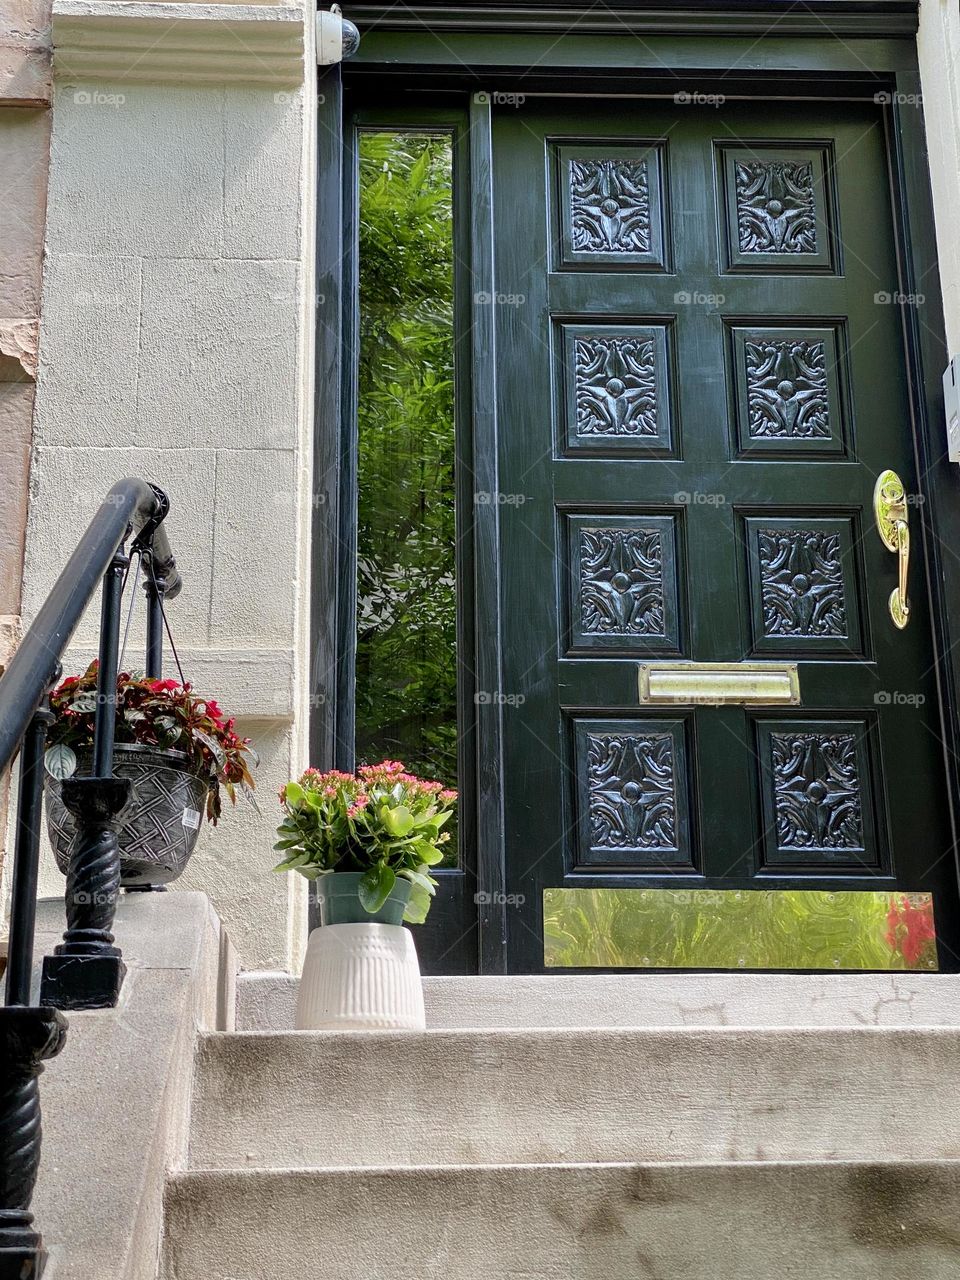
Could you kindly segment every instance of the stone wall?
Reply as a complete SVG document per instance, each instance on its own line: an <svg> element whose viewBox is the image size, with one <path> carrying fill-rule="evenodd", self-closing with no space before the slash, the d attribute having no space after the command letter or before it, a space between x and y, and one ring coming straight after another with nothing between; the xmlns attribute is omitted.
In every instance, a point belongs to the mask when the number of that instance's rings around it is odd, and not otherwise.
<svg viewBox="0 0 960 1280"><path fill-rule="evenodd" d="M114 480L133 474L161 484L170 494L169 535L186 585L168 610L186 677L233 714L260 749L259 814L242 803L205 834L181 887L209 892L248 968L291 968L297 961L306 925L302 883L271 874L278 784L303 767L306 629L312 366L312 119L303 85L305 61L313 56L302 9L261 6L215 6L58 0L54 9L55 98L30 514L26 549L24 614L32 616L51 587L66 553ZM98 618L91 608L68 656L66 670L78 669L92 657ZM124 666L142 668L143 612L138 612ZM45 857L43 889L57 892L57 874Z"/></svg>
<svg viewBox="0 0 960 1280"><path fill-rule="evenodd" d="M21 582L27 512L29 470L49 144L51 76L50 63L49 0L5 0L0 9L0 472L0 672L8 660L20 632ZM8 776L0 782L0 870L3 864Z"/></svg>

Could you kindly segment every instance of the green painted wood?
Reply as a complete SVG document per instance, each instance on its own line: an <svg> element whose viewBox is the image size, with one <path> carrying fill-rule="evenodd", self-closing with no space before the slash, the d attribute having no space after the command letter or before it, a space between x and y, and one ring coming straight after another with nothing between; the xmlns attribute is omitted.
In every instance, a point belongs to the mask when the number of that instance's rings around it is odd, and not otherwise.
<svg viewBox="0 0 960 1280"><path fill-rule="evenodd" d="M340 459L341 329L343 309L342 244L323 233L324 227L341 226L343 183L340 67L330 67L319 79L322 100L318 107L322 123L317 136L317 166L316 361L314 416L313 494L311 536L312 569L311 584L310 759L321 768L333 767L336 754L337 620L340 585L339 542Z"/></svg>
<svg viewBox="0 0 960 1280"><path fill-rule="evenodd" d="M573 25L580 34L695 34L700 33L768 35L774 26L778 35L804 34L822 37L858 37L914 35L918 26L917 5L893 0L889 5L872 0L862 4L823 0L808 4L801 13L789 2L774 5L680 4L651 7L628 1L585 10L574 0L518 5L514 3L486 3L437 3L415 9L380 3L361 3L350 6L350 16L362 30L412 30L490 32L569 32Z"/></svg>
<svg viewBox="0 0 960 1280"><path fill-rule="evenodd" d="M865 75L916 69L916 42L908 38L823 38L831 33L822 25L816 27L816 35L765 32L759 41L755 34L724 34L714 28L706 34L649 34L625 32L613 39L605 34L510 31L507 39L498 31L437 31L424 24L413 30L385 30L371 24L362 33L360 50L345 67L345 75L356 78L366 68L377 68L378 80L392 69L398 76L454 70L459 80L480 88L492 87L491 78L499 69L515 77L509 86L516 92L533 91L537 76L578 76L583 83L596 85L597 76L619 71L628 74L625 92L638 92L637 78L652 72L669 81L682 77L676 88L691 88L690 76L712 72L740 77L774 70L784 75L798 74Z"/></svg>
<svg viewBox="0 0 960 1280"><path fill-rule="evenodd" d="M479 939L476 900L478 841L477 733L474 721L474 537L468 514L472 506L472 395L469 267L466 259L459 258L455 269L456 356L459 363L456 396L459 524L457 542L457 579L465 585L458 604L458 662L466 675L461 678L458 717L462 725L459 758L461 804L459 818L460 857L458 868L437 868L438 892L427 921L414 929L421 969L426 974L459 974L477 972ZM358 345L357 282L358 129L441 130L452 134L454 166L454 241L467 244L470 236L470 133L463 105L392 107L346 97L344 120L344 277L354 283L345 307L344 386L341 456L347 493L343 499L345 525L340 541L341 597L344 601L340 657L341 681L337 700L342 737L338 768L354 769L354 682L356 635L356 374Z"/></svg>
<svg viewBox="0 0 960 1280"><path fill-rule="evenodd" d="M493 108L506 890L520 905L508 915L512 971L538 971L542 966L540 898L544 886L626 884L758 887L901 888L934 892L941 936L941 965L957 968L957 893L929 603L917 508L911 582L914 614L904 633L886 614L896 566L873 529L871 501L876 476L886 466L901 473L909 492L918 493L907 354L898 306L874 300L899 291L900 283L883 111L875 105L726 104L721 112L648 103L615 110L581 102L570 112L527 104ZM581 527L641 529L644 521L675 521L681 655L694 661L799 660L804 706L759 712L736 707L639 708L631 659L649 657L649 641L622 630L585 653L570 640L583 606ZM565 329L666 328L672 421L670 457L612 450L608 438L571 449L564 416L569 413L570 371L562 369ZM774 450L757 461L737 427L737 333L829 331L838 354L829 417L845 419L835 454L818 453L819 440L774 439ZM563 257L560 188L568 147L592 159L624 157L631 140L659 145L664 176L663 264L599 254L595 266ZM751 275L717 231L724 218L722 146L745 146L737 159L823 149L830 180L817 196L825 222L805 263L794 256L759 255ZM674 738L674 809L687 808L684 843L689 865L659 837L645 849L583 847L589 790L582 752L591 735L605 750L615 734L637 741L680 731L686 771ZM836 536L845 618L824 634L767 634L758 608L761 538L803 529L821 553ZM808 745L818 734L842 753L839 793L859 796L860 816L841 838L822 834L804 851L772 831L770 735ZM780 769L803 784L802 829L830 808L817 797L838 788L821 757L805 770ZM636 815L619 778L612 808Z"/></svg>
<svg viewBox="0 0 960 1280"><path fill-rule="evenodd" d="M898 75L885 113L898 220L901 291L906 297L923 295L923 304L901 307L907 348L918 475L925 500L920 512L922 536L929 567L927 581L936 652L936 670L940 699L940 735L955 827L960 808L956 762L960 755L960 607L960 556L960 471L946 456L944 411L941 376L948 359L937 258L937 251L919 73Z"/></svg>
<svg viewBox="0 0 960 1280"><path fill-rule="evenodd" d="M495 309L487 300L495 294L492 124L491 96L482 92L472 95L469 120L470 144L470 360L472 391L472 426L469 476L474 555L475 640L473 673L464 672L464 683L473 702L472 719L478 743L476 783L476 880L480 970L485 973L507 972L506 871L504 853L503 707L497 699L476 699L476 692L502 688L502 630L500 619L499 505L476 501L476 495L499 493L497 434L497 365Z"/></svg>

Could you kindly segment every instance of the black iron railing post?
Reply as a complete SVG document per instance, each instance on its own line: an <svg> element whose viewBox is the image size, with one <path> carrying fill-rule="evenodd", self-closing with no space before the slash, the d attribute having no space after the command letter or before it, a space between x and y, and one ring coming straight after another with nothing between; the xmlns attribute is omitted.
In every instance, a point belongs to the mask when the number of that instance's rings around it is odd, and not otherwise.
<svg viewBox="0 0 960 1280"><path fill-rule="evenodd" d="M29 1005L35 928L43 792L44 752L48 726L54 720L46 697L28 726L21 748L17 816L15 837L6 982L6 1005Z"/></svg>
<svg viewBox="0 0 960 1280"><path fill-rule="evenodd" d="M129 800L130 781L113 777L113 766L122 591L128 560L121 545L104 575L92 776L67 778L62 784L62 801L76 819L77 834L67 874L65 899L67 929L53 956L44 957L40 1002L64 1009L110 1008L116 1005L126 970L120 949L114 945L113 924L120 887L120 859L116 825Z"/></svg>
<svg viewBox="0 0 960 1280"><path fill-rule="evenodd" d="M28 726L21 750L5 1007L0 1010L0 1279L41 1276L46 1259L40 1235L33 1229L30 1205L39 1167L41 1138L38 1080L43 1061L61 1050L67 1023L54 1008L29 1008L34 937L42 807L43 759L47 727L53 719L45 698Z"/></svg>
<svg viewBox="0 0 960 1280"><path fill-rule="evenodd" d="M97 694L93 751L93 777L112 778L116 711L122 596L125 577L130 562L121 545L103 578Z"/></svg>
<svg viewBox="0 0 960 1280"><path fill-rule="evenodd" d="M163 601L166 589L165 566L158 563L152 551L143 554L143 562L145 574L144 586L147 602L147 620L145 666L145 674L151 679L160 679L162 675L163 649Z"/></svg>
<svg viewBox="0 0 960 1280"><path fill-rule="evenodd" d="M34 1228L30 1206L39 1168L41 1141L41 1122L38 1081L43 1062L61 1052L68 1027L61 1013L53 1008L4 1007L0 1012L0 1280L34 1280L42 1275L46 1259L40 1234Z"/></svg>

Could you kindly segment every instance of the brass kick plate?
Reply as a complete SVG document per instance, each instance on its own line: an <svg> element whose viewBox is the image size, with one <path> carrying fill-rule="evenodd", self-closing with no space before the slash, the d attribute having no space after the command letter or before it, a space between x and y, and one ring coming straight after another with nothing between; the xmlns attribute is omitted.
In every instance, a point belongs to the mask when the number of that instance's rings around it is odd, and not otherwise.
<svg viewBox="0 0 960 1280"><path fill-rule="evenodd" d="M543 889L544 965L550 969L610 968L769 970L826 970L937 971L938 963L932 894L882 891L767 889L724 890L591 887Z"/></svg>
<svg viewBox="0 0 960 1280"><path fill-rule="evenodd" d="M797 664L765 662L704 663L664 661L638 664L639 700L641 704L702 705L797 705L801 702Z"/></svg>

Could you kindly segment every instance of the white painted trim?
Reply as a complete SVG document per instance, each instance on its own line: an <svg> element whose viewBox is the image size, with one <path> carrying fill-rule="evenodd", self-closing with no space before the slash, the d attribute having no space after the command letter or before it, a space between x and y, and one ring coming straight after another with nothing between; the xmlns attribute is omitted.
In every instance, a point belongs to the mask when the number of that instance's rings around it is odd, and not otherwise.
<svg viewBox="0 0 960 1280"><path fill-rule="evenodd" d="M190 82L300 84L304 74L304 9L298 5L181 3L173 0L54 0L52 21L54 74L61 80L103 78L113 81Z"/></svg>

